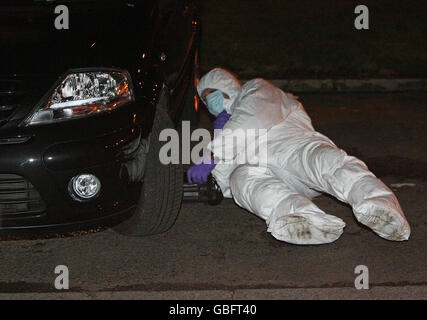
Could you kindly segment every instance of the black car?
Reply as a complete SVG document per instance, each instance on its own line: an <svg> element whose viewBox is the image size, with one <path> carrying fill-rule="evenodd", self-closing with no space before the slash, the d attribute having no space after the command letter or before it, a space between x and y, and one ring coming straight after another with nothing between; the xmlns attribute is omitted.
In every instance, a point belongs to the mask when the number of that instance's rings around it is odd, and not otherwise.
<svg viewBox="0 0 427 320"><path fill-rule="evenodd" d="M145 235L158 233L169 229L175 221L181 204L183 189L183 165L161 165L158 154L162 144L159 140L159 132L165 128L177 128L182 120L197 121L197 96L194 89L198 71L199 23L195 3L183 0L71 1L1 1L0 9L0 232L5 233L27 230L73 230L107 224L118 224L115 229L131 235Z"/></svg>

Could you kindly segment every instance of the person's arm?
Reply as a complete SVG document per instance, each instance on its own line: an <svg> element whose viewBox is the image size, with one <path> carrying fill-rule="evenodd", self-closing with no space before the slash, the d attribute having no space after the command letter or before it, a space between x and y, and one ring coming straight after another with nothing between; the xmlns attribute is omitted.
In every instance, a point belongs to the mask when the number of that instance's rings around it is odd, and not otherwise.
<svg viewBox="0 0 427 320"><path fill-rule="evenodd" d="M187 172L187 178L190 183L197 183L199 184L206 183L208 177L211 172L215 167L214 159L210 158L203 158L201 163L191 166ZM214 122L214 129L219 130L223 128L226 122L227 122L231 115L224 111L219 114Z"/></svg>
<svg viewBox="0 0 427 320"><path fill-rule="evenodd" d="M214 129L218 130L222 129L231 116L232 115L228 114L225 110L219 114L214 122Z"/></svg>

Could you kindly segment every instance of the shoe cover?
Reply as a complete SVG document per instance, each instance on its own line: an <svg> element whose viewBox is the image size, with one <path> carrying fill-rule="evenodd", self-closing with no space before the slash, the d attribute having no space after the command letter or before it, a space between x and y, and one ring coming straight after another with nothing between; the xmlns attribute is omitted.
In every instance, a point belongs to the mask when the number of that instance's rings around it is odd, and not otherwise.
<svg viewBox="0 0 427 320"><path fill-rule="evenodd" d="M337 240L341 235L346 224L339 218L331 215L318 213L293 213L282 215L270 222L268 230L276 239L294 244L305 245L325 244Z"/></svg>

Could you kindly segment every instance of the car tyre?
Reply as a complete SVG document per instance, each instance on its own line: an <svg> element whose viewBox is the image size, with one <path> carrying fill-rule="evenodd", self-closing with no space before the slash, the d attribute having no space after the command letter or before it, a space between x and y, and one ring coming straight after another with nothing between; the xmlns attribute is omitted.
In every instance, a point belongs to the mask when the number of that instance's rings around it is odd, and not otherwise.
<svg viewBox="0 0 427 320"><path fill-rule="evenodd" d="M162 93L157 107L151 133L149 139L149 150L147 155L145 172L143 185L141 191L141 196L136 208L134 215L114 228L117 232L128 235L135 236L142 236L158 234L169 230L175 222L181 206L183 191L183 166L180 164L162 164L159 159L159 153L162 146L168 142L159 140L160 133L163 129L174 128L174 124L169 117L166 110L168 95Z"/></svg>

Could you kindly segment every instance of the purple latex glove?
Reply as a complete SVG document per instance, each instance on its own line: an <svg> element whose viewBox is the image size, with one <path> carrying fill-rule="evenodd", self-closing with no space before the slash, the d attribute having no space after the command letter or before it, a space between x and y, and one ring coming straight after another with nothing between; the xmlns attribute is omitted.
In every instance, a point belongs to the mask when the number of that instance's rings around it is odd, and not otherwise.
<svg viewBox="0 0 427 320"><path fill-rule="evenodd" d="M228 114L225 110L219 114L214 122L214 129L222 129L231 116L232 115Z"/></svg>
<svg viewBox="0 0 427 320"><path fill-rule="evenodd" d="M187 172L187 178L190 183L194 183L201 184L206 183L209 175L214 168L215 164L213 159L208 159L210 160L205 159L202 163L195 165L191 166Z"/></svg>
<svg viewBox="0 0 427 320"><path fill-rule="evenodd" d="M213 159L203 159L202 163L191 166L187 172L187 178L190 183L194 183L201 184L206 183L209 175L214 168L215 164ZM224 110L219 114L214 122L214 129L222 129L231 116Z"/></svg>

